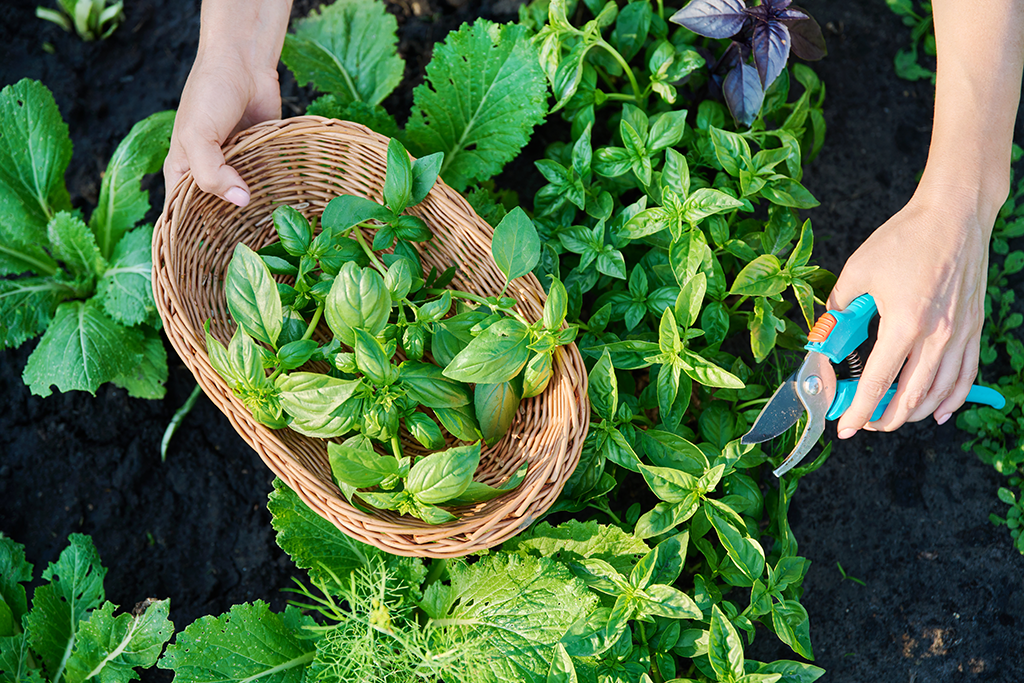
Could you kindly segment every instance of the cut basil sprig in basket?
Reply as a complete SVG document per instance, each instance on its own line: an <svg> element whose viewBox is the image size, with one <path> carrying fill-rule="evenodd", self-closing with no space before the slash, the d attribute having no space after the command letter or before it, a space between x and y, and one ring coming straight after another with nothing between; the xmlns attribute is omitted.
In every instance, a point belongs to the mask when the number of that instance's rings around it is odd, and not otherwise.
<svg viewBox="0 0 1024 683"><path fill-rule="evenodd" d="M377 508L394 510L438 524L455 518L438 505L477 504L517 487L527 475L525 465L498 488L472 481L481 457L481 441L492 446L508 432L522 399L539 395L551 381L553 350L574 340L577 326L564 326L568 298L563 284L553 277L541 320L531 322L516 310L517 300L504 295L511 281L531 272L540 258L540 241L530 218L517 207L495 229L491 252L506 281L498 296L484 296L449 288L457 269L425 273L412 242L429 241L433 235L423 219L403 212L423 200L437 180L441 153L412 161L400 142L390 141L382 204L354 195L340 195L326 206L319 231L294 208L281 205L272 214L279 241L255 252L243 244L237 245L225 278L227 308L238 326L227 347L206 331L210 363L259 422L273 428L288 427L306 436L328 439L349 436L343 443L329 443L328 450L335 481L351 502L356 497ZM402 454L401 426L426 449L437 451L413 461ZM333 335L326 343L313 338L322 320ZM301 370L309 362L326 363L328 372ZM457 441L471 443L447 448L446 432ZM371 244L362 233L364 227L375 231ZM391 451L391 455L378 455L374 443ZM290 284L276 282L273 275L288 276Z"/></svg>

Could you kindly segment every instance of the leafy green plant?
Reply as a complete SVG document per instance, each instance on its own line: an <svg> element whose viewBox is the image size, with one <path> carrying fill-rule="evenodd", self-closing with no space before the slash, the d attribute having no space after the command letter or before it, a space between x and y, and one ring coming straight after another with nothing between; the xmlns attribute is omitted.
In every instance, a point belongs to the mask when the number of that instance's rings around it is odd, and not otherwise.
<svg viewBox="0 0 1024 683"><path fill-rule="evenodd" d="M989 517L994 524L1007 526L1015 547L1024 554L1024 416L1024 344L1020 331L1024 320L1016 292L1019 287L1019 274L1024 268L1024 251L1018 248L1024 233L1024 183L1020 183L1002 208L993 231L986 299L986 323L982 334L980 359L983 366L990 366L1000 374L996 386L1006 399L1006 405L1000 410L983 406L974 406L957 415L957 427L973 436L963 444L964 451L972 451L982 460L1007 477L1007 487L1000 487L997 492L999 500L1009 506L1005 517L993 514ZM1017 146L1014 151L1014 161L1019 160L1024 154Z"/></svg>
<svg viewBox="0 0 1024 683"><path fill-rule="evenodd" d="M803 163L822 147L824 88L811 69L802 65L781 67L741 131L713 90L715 73L704 65L723 56L730 44L669 26L662 3L540 0L521 8L519 25L502 27L483 21L457 30L436 51L404 131L380 106L321 97L311 110L353 118L404 142L417 154L446 153L438 172L497 227L493 255L508 279L532 270L550 289L552 333L564 323L580 328L578 345L588 366L592 417L579 464L548 514L580 520L553 526L542 522L478 560L403 564L352 542L311 513L270 503L282 547L312 574L302 607L319 613L314 646L287 659L366 680L383 679L385 665L394 679L595 681L608 680L812 681L824 672L808 663L751 661L742 651L760 623L805 659L813 656L807 612L799 601L809 562L800 555L786 515L800 477L821 465L829 451L777 482L767 472L776 456L738 441L782 377L788 350L801 350L815 310L835 278L812 265L813 230L798 212L818 203L801 183ZM550 342L531 348L534 322L514 320L496 299L468 301L429 330L431 352L446 378L475 385L474 406L487 385L482 374L489 357L455 361L472 347L527 368ZM528 220L514 193L489 180L521 147L546 110L521 103L521 115L494 101L546 86L553 92L547 148L535 164L542 187L530 198L536 245L506 249L501 235ZM380 258L389 270L405 256L396 212L364 204L367 213L334 225L325 211L322 236L373 218L384 247L396 240L395 255ZM383 468L368 479L380 488L404 474L398 453L369 461ZM486 390L490 399L514 412L519 395L514 385ZM285 529L300 518L333 536ZM363 311L371 336L388 325ZM507 131L511 145L483 134ZM499 343L487 333L512 327ZM370 262L344 266L382 272Z"/></svg>
<svg viewBox="0 0 1024 683"><path fill-rule="evenodd" d="M136 669L153 667L174 630L173 623L168 620L169 600L147 600L138 604L132 612L113 616L117 606L104 599L103 579L106 573L90 537L72 533L67 549L42 574L43 584L35 588L30 605L27 599L25 585L33 580L33 565L26 561L23 546L0 534L0 682L38 681L78 683L91 679L106 681L130 681L139 677Z"/></svg>
<svg viewBox="0 0 1024 683"><path fill-rule="evenodd" d="M926 1L904 0L886 0L887 5L896 14L901 17L904 24L911 28L911 43L909 47L898 50L894 60L896 72L899 77L909 81L930 80L934 85L936 76L934 67L929 67L922 63L921 53L934 61L936 52L931 3Z"/></svg>
<svg viewBox="0 0 1024 683"><path fill-rule="evenodd" d="M48 89L40 83L26 79L0 90L0 276L0 332L0 348L16 347L42 333L41 340L29 357L22 377L35 395L48 396L53 385L61 391L82 390L94 393L101 384L111 382L126 389L133 397L162 398L167 375L166 353L158 333L159 322L151 287L151 226L138 224L149 209L148 191L140 189L141 177L159 170L168 148L174 112L159 112L136 124L117 148L102 178L98 204L86 224L80 210L72 208L63 177L73 151L67 128Z"/></svg>
<svg viewBox="0 0 1024 683"><path fill-rule="evenodd" d="M540 321L530 322L515 310L516 300L503 295L512 279L528 274L539 260L539 239L529 218L518 208L507 214L494 231L492 254L506 281L498 296L486 297L446 288L456 269L425 275L412 242L430 240L433 234L421 218L403 213L427 197L442 164L441 152L412 162L401 142L391 139L383 192L385 205L354 195L337 196L325 209L319 235L297 210L281 206L272 214L279 241L258 253L239 243L228 266L225 284L227 307L238 326L228 348L207 332L207 346L212 365L260 422L275 428L288 426L302 434L326 439L358 432L358 437L328 445L332 471L342 491L378 508L399 511L438 524L455 518L437 506L480 503L519 485L526 475L525 467L497 489L471 480L480 462L480 444L452 447L415 461L403 456L399 432L400 424L426 449L439 450L447 445L439 424L457 440L496 442L506 433L522 399L541 394L551 379L553 350L575 339L576 326L563 327L567 299L561 283L554 281ZM335 336L322 345L311 337L322 318ZM332 368L327 374L298 370L309 361L326 361ZM275 284L272 273L293 275L294 284ZM377 455L371 439L389 446L393 455ZM371 248L360 230L375 229ZM464 309L449 317L454 302L461 302ZM382 261L376 251L394 248ZM428 348L435 363L422 361ZM405 358L396 363L400 343Z"/></svg>
<svg viewBox="0 0 1024 683"><path fill-rule="evenodd" d="M440 175L459 192L494 175L526 145L534 128L544 120L546 90L536 51L526 31L519 25L501 25L482 19L452 32L435 47L424 82L413 91L413 106L404 132L379 104L398 85L403 69L394 44L395 21L377 0L339 0L297 23L295 31L287 37L282 58L300 83L310 82L325 95L311 104L308 113L355 121L403 142L418 157L444 152ZM387 40L379 41L377 35L387 35Z"/></svg>
<svg viewBox="0 0 1024 683"><path fill-rule="evenodd" d="M108 0L58 0L59 11L39 6L36 10L36 17L55 23L69 33L73 31L84 41L102 40L108 37L120 26L124 19L123 0L112 2Z"/></svg>
<svg viewBox="0 0 1024 683"><path fill-rule="evenodd" d="M269 504L278 543L309 576L312 586L297 585L298 599L282 613L273 613L264 602L234 606L226 615L205 617L183 630L158 663L182 681L257 678L274 683L312 679L380 681L440 680L462 682L643 680L652 670L657 680L676 679L678 658L695 657L701 668L693 676L723 681L814 681L824 671L796 661L756 662L744 658L740 635L725 611L731 606L698 591L693 599L680 588L689 545L686 534L671 536L654 547L614 526L573 521L554 527L544 523L474 562L394 557L354 540L314 513L278 479ZM792 567L777 572L771 592L787 591L796 577ZM617 619L611 631L606 626L609 614ZM614 605L602 605L602 595L614 599Z"/></svg>

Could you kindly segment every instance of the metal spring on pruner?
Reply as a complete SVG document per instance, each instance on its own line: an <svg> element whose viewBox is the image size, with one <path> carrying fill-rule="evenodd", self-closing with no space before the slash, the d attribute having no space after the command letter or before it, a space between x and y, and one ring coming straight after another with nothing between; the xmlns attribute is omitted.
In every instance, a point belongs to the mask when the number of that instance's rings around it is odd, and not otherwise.
<svg viewBox="0 0 1024 683"><path fill-rule="evenodd" d="M846 361L850 374L850 378L858 378L861 376L863 369L863 363L857 351L855 350L848 355Z"/></svg>

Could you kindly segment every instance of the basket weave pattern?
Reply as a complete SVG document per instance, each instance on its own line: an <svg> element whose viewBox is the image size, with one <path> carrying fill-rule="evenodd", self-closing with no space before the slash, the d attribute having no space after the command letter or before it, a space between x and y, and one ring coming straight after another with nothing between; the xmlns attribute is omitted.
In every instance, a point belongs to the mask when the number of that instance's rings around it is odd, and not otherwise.
<svg viewBox="0 0 1024 683"><path fill-rule="evenodd" d="M459 518L437 526L388 511L365 512L350 505L332 481L325 442L284 429L275 431L256 422L211 366L206 351L203 324L210 319L212 336L227 344L236 327L227 312L222 282L236 243L242 242L256 250L278 239L269 214L282 203L298 208L307 218L319 217L328 201L340 194L353 194L381 201L386 165L388 139L356 124L309 116L260 124L236 136L224 149L226 159L250 186L251 202L242 209L201 191L189 174L169 193L165 210L156 225L153 242L153 280L157 306L170 341L206 394L227 416L236 430L276 475L282 478L313 510L351 536L392 553L411 556L456 557L496 545L520 532L553 503L578 462L589 419L585 366L575 345L556 348L550 385L539 397L524 400L508 434L492 448L485 447L474 479L493 485L501 484L527 460L530 466L525 480L517 489L485 503L450 510ZM428 223L435 239L417 246L425 270L459 267L451 287L485 296L498 294L505 280L489 253L493 229L475 214L464 198L439 180L425 200L408 211ZM545 294L533 274L512 281L507 292L519 301L519 312L532 321L541 317ZM402 433L403 450L414 457L425 452L418 443Z"/></svg>

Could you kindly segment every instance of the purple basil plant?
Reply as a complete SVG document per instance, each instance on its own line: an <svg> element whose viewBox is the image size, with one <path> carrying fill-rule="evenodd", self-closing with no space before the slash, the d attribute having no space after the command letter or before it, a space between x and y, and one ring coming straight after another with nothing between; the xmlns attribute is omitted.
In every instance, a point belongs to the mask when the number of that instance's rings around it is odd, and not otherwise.
<svg viewBox="0 0 1024 683"><path fill-rule="evenodd" d="M767 89L784 70L791 51L802 60L814 61L826 56L825 42L817 22L804 10L790 6L791 0L765 0L756 6L748 7L743 0L693 0L672 16L671 20L703 36L716 39L733 38L731 45L712 67L729 109L739 123L749 126L757 116ZM754 66L747 64L752 53Z"/></svg>

